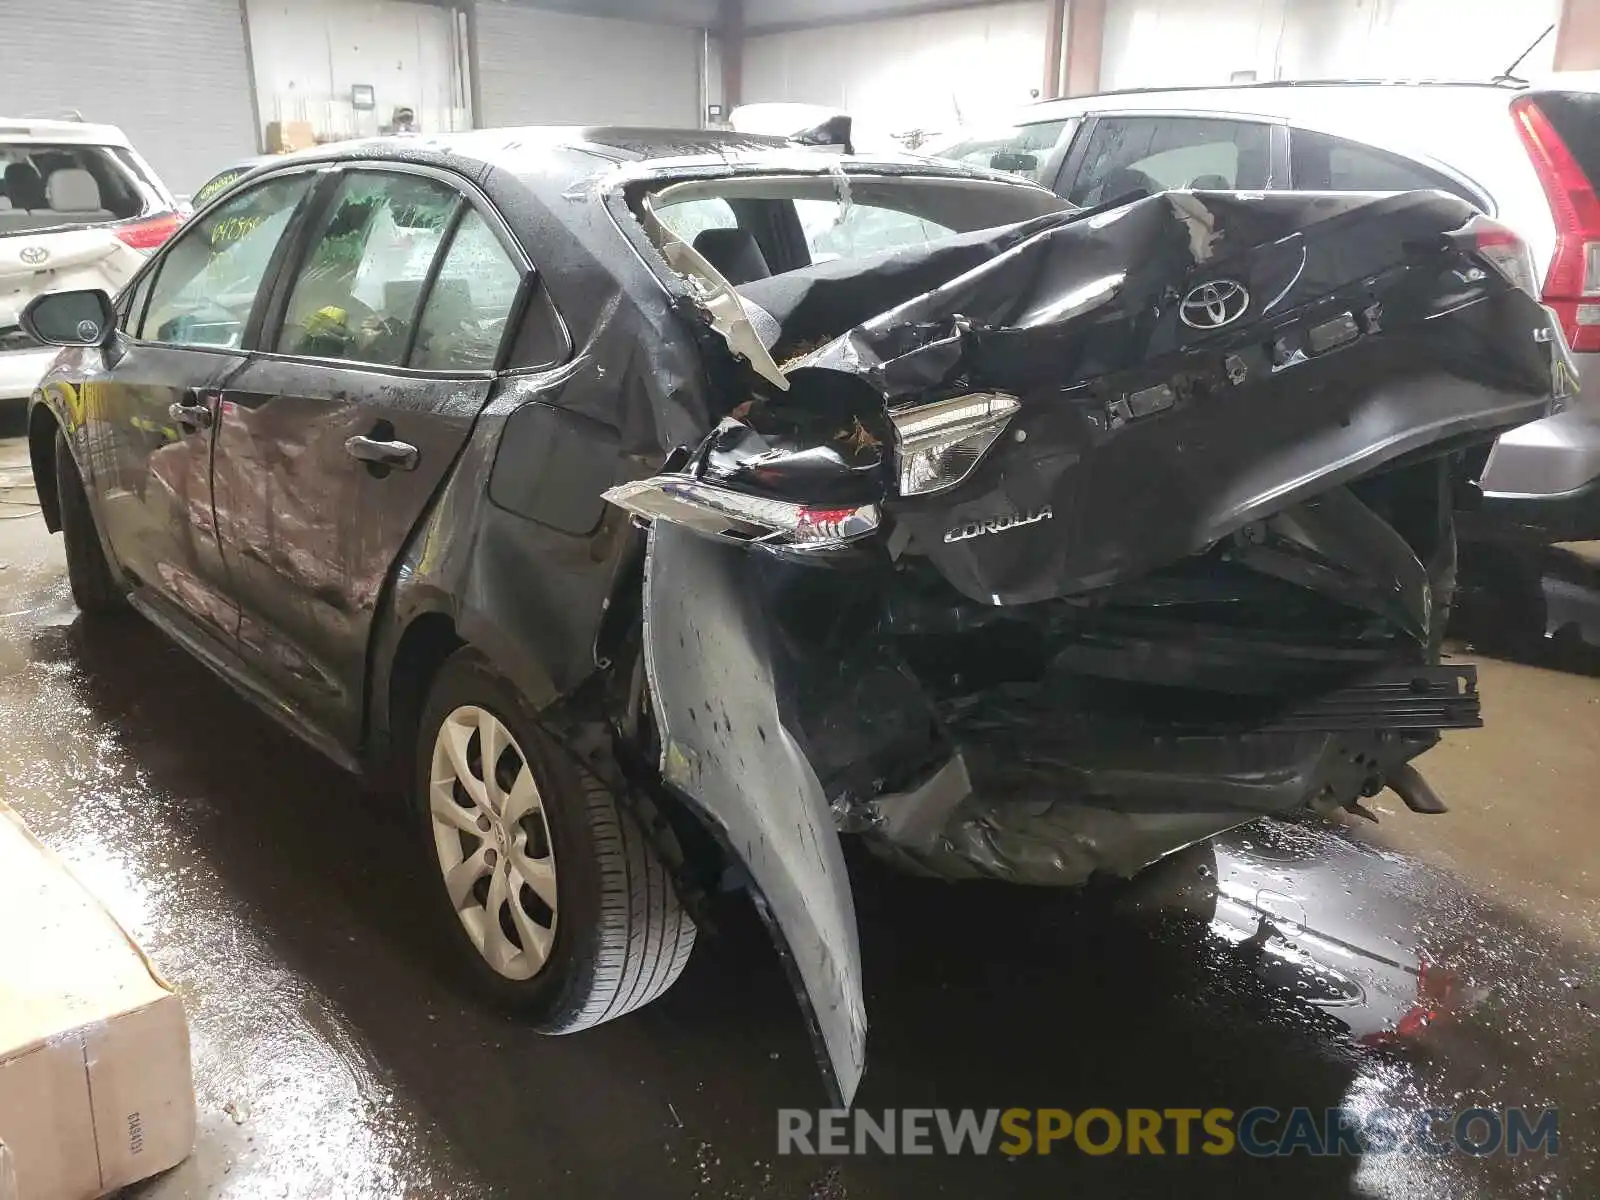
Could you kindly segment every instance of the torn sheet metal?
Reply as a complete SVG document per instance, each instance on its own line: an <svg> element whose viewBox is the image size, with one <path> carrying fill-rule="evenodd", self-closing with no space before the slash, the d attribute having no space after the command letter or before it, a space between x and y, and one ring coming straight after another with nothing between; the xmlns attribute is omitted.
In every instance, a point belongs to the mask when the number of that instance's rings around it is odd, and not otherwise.
<svg viewBox="0 0 1600 1200"><path fill-rule="evenodd" d="M783 714L768 607L760 582L763 561L662 520L652 526L646 569L644 623L647 666L661 740L663 778L702 812L749 873L754 898L774 937L809 1016L836 1099L848 1105L863 1073L866 1029L857 928L849 880L832 815L817 776Z"/></svg>

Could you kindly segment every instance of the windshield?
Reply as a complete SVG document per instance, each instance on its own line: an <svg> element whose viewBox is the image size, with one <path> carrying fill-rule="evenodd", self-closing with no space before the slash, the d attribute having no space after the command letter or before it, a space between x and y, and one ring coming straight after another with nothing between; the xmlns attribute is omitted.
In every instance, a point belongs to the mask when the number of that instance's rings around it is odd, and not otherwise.
<svg viewBox="0 0 1600 1200"><path fill-rule="evenodd" d="M650 200L653 213L671 233L697 251L734 285L827 262L856 259L895 250L926 246L955 235L1018 222L1069 206L1043 189L949 176L891 176L836 172L824 175L742 176L674 183L656 189Z"/></svg>
<svg viewBox="0 0 1600 1200"><path fill-rule="evenodd" d="M150 216L164 210L165 204L132 155L121 147L78 144L0 143L0 235L103 223Z"/></svg>

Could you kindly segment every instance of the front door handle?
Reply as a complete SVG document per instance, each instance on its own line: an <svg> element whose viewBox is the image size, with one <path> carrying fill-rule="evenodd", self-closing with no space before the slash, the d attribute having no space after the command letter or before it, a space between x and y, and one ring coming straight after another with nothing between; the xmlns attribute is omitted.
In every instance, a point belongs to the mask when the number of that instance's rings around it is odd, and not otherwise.
<svg viewBox="0 0 1600 1200"><path fill-rule="evenodd" d="M187 428L197 430L210 428L213 422L213 415L209 405L202 403L188 404L174 401L168 408L168 415L175 422Z"/></svg>
<svg viewBox="0 0 1600 1200"><path fill-rule="evenodd" d="M415 446L401 441L383 440L357 435L347 439L345 443L346 452L352 457L362 462L405 470L413 470L418 466L419 452Z"/></svg>

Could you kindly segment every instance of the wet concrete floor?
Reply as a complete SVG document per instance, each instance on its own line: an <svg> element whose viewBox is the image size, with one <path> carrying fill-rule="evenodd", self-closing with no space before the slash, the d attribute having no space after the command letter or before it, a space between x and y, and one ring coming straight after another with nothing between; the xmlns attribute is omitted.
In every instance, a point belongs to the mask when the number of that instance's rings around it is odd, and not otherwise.
<svg viewBox="0 0 1600 1200"><path fill-rule="evenodd" d="M1600 675L1482 659L1487 729L1453 736L1424 762L1451 815L1414 817L1387 793L1373 802L1382 823L1256 825L1175 858L1131 885L1071 894L913 880L853 860L872 1025L860 1107L1252 1108L1559 1108L1558 1156L1088 1156L1067 1145L1047 1157L778 1157L776 1109L825 1105L806 1034L775 955L748 907L729 898L678 987L642 1013L575 1037L543 1038L464 996L424 939L409 829L390 798L370 794L277 729L139 619L86 626L68 597L60 549L33 512L22 442L0 439L0 795L76 868L183 992L191 1022L201 1136L191 1161L131 1192L142 1200L188 1197L970 1197L1104 1195L1594 1197L1600 1185Z"/></svg>

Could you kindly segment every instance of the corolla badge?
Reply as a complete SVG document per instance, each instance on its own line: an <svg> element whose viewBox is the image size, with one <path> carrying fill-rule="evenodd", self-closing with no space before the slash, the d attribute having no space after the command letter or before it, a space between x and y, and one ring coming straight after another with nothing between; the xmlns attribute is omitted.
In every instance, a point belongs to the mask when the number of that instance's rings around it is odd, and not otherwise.
<svg viewBox="0 0 1600 1200"><path fill-rule="evenodd" d="M946 544L1001 532L1019 527L1053 519L1053 511L1050 504L1033 511L1008 514L982 521L971 521L948 530L943 539Z"/></svg>
<svg viewBox="0 0 1600 1200"><path fill-rule="evenodd" d="M1183 299L1179 307L1180 320L1192 328L1206 330L1221 328L1232 323L1247 311L1250 301L1249 293L1242 284L1230 279L1219 279L1195 287Z"/></svg>
<svg viewBox="0 0 1600 1200"><path fill-rule="evenodd" d="M44 263L49 257L49 251L45 247L35 245L22 248L19 253L19 257L22 262L29 265L38 265Z"/></svg>

